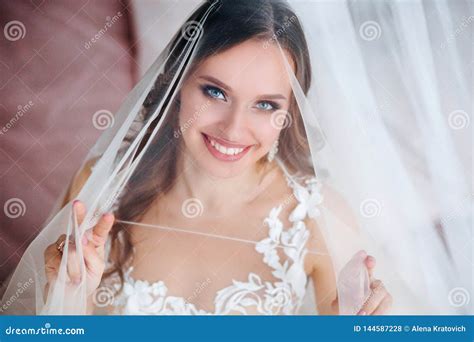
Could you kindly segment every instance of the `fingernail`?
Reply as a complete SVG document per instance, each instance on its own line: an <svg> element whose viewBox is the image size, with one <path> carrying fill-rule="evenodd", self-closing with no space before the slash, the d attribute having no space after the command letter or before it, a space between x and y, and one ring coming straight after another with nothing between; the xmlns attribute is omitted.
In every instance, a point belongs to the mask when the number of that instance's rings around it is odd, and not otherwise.
<svg viewBox="0 0 474 342"><path fill-rule="evenodd" d="M103 216L105 219L111 219L113 216L113 214L111 213L104 213Z"/></svg>
<svg viewBox="0 0 474 342"><path fill-rule="evenodd" d="M365 315L368 314L364 311L362 311L358 314L361 315Z"/></svg>
<svg viewBox="0 0 474 342"><path fill-rule="evenodd" d="M73 201L73 205L74 207L77 203L81 202L80 201L76 199L76 200Z"/></svg>

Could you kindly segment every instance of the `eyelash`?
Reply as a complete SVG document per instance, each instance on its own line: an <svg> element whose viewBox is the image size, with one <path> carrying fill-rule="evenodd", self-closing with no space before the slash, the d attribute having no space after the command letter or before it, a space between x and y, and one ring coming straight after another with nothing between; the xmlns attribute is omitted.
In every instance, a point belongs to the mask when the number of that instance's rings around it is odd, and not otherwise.
<svg viewBox="0 0 474 342"><path fill-rule="evenodd" d="M204 85L200 88L202 89L204 95L213 99L219 99L211 94L210 92L213 91L217 91L221 93L223 96L225 100L226 98L225 92L218 88L214 86L208 85Z"/></svg>
<svg viewBox="0 0 474 342"><path fill-rule="evenodd" d="M210 85L203 85L201 88L204 95L212 99L218 99L220 98L214 96L209 92L214 91L216 91L220 93L221 93L224 98L225 101L226 99L226 95L224 91L217 87ZM259 109L268 112L269 112L277 110L281 108L281 107L278 103L271 101L261 101L258 103L264 103L268 104L273 108L269 109L265 110L266 109Z"/></svg>

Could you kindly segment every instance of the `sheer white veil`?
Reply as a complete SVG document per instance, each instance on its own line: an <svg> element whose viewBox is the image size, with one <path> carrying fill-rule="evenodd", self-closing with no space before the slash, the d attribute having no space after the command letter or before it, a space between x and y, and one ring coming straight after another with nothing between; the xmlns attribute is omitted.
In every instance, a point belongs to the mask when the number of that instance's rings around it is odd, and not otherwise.
<svg viewBox="0 0 474 342"><path fill-rule="evenodd" d="M474 190L472 186L472 45L473 5L468 1L449 2L445 0L397 2L389 1L295 1L289 2L305 32L312 68L312 86L306 94L288 62L279 41L281 31L276 31L272 39L262 43L262 48L274 44L280 47L299 112L303 120L315 175L323 185L323 200L319 207L320 215L314 219L323 235L336 272L340 314L355 314L370 294L367 272L358 253L362 248L377 259L376 277L382 280L394 299L392 314L472 314L470 298L472 290L472 207ZM170 117L172 99L178 94L183 75L188 71L200 40L206 34L205 25L208 16L217 11L221 2L215 1L204 11L186 23L178 34L186 37L178 44L169 44L129 95L110 123L84 162L97 160L90 176L77 197L86 204L89 212L80 226L72 213L72 202L54 212L42 231L29 247L14 273L2 299L3 312L7 314L85 314L87 303L86 286L81 282L71 295L67 287L67 242L57 282L46 291L43 251L62 234L70 235L71 240L80 241L83 234L95 224L101 213L115 209L152 148L152 139L167 138L167 121ZM152 114L140 125L135 125L143 104L157 83L164 85ZM314 298L310 284L300 313L317 314L315 303L321 298ZM296 18L287 18L281 30L295 22ZM167 79L159 79L166 69L171 69ZM190 13L183 13L183 24ZM78 256L83 251L78 243ZM222 239L231 238L221 234Z"/></svg>
<svg viewBox="0 0 474 342"><path fill-rule="evenodd" d="M472 287L472 130L470 122L472 103L472 3L439 1L431 2L340 1L336 2L295 2L293 6L302 21L308 36L315 76L315 86L306 98L312 100L313 116L324 134L326 145L313 156L315 165L329 169L328 182L342 193L356 214L360 235L366 235L370 252L384 265L380 277L394 293L394 313L448 314L469 312Z"/></svg>

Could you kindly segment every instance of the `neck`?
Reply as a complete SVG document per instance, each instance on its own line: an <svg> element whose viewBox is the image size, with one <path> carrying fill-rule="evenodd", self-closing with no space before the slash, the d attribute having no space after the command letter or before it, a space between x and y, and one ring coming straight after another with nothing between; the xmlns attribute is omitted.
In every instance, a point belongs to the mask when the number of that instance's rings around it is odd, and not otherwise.
<svg viewBox="0 0 474 342"><path fill-rule="evenodd" d="M183 155L179 159L177 171L179 178L178 182L176 183L175 194L184 201L189 198L197 198L202 204L205 209L217 214L217 215L235 211L236 206L252 202L264 188L263 179L268 170L268 166L262 167L256 164L241 174L228 178L219 178L210 174L203 169L199 167L195 161L191 160L189 155Z"/></svg>

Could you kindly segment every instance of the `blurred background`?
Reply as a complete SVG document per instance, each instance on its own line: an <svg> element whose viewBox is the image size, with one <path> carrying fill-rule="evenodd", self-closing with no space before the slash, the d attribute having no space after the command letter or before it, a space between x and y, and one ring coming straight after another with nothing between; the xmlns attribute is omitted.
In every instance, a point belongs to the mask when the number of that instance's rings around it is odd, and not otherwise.
<svg viewBox="0 0 474 342"><path fill-rule="evenodd" d="M113 124L113 115L125 97L181 24L183 11L189 12L200 1L138 0L127 1L111 0L24 0L16 1L0 0L0 24L2 29L0 37L0 206L0 281L4 282L19 261L27 246L37 235L53 209L55 203L62 195L90 149L103 130Z"/></svg>

